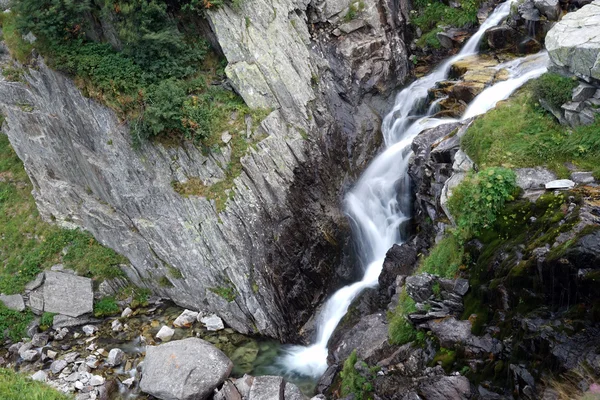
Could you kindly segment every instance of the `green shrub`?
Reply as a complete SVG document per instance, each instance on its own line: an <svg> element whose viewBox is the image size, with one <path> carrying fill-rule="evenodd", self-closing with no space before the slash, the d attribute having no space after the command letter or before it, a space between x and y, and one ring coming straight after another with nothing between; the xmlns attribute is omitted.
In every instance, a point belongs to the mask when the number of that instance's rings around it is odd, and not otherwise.
<svg viewBox="0 0 600 400"><path fill-rule="evenodd" d="M341 392L343 397L353 394L357 400L361 400L370 398L370 395L373 390L373 386L368 378L363 376L356 370L355 365L358 361L356 350L354 350L344 362L342 371L339 373L342 380L341 385ZM365 368L369 366L365 363L361 361L364 364Z"/></svg>
<svg viewBox="0 0 600 400"><path fill-rule="evenodd" d="M565 77L555 73L546 73L532 83L532 92L535 99L544 99L551 105L556 108L560 108L565 103L571 101L572 95L572 91L578 84L577 80Z"/></svg>
<svg viewBox="0 0 600 400"><path fill-rule="evenodd" d="M0 304L0 333L7 333L7 337L14 342L20 341L22 337L26 337L27 327L33 319L33 314L29 311L20 312L8 309L1 301Z"/></svg>
<svg viewBox="0 0 600 400"><path fill-rule="evenodd" d="M498 214L502 209L506 201L513 200L516 188L516 174L511 170L499 167L490 167L479 172L468 176L453 190L448 202L449 210L456 220L458 239L466 240L475 235L479 234L481 230L490 226L494 223Z"/></svg>
<svg viewBox="0 0 600 400"><path fill-rule="evenodd" d="M94 316L99 318L114 315L119 313L120 309L114 297L108 296L101 299L94 304Z"/></svg>
<svg viewBox="0 0 600 400"><path fill-rule="evenodd" d="M25 375L19 374L9 369L0 368L0 399L7 400L19 400L23 399L34 400L69 400L70 397L41 382L34 381Z"/></svg>

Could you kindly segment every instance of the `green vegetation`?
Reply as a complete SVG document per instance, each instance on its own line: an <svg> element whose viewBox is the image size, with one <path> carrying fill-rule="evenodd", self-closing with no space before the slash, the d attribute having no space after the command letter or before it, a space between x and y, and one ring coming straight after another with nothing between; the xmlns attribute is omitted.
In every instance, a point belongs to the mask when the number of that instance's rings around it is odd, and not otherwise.
<svg viewBox="0 0 600 400"><path fill-rule="evenodd" d="M463 264L464 252L463 248L458 238L453 234L447 235L431 249L430 253L423 261L419 267L418 273L428 273L442 277L451 279L455 277L456 273L461 265Z"/></svg>
<svg viewBox="0 0 600 400"><path fill-rule="evenodd" d="M71 398L40 382L34 381L24 375L16 373L8 369L0 368L0 399L7 400L18 400L22 399L35 400L68 400Z"/></svg>
<svg viewBox="0 0 600 400"><path fill-rule="evenodd" d="M130 299L130 307L133 309L140 307L148 306L148 299L151 294L151 290L144 288L140 288L133 286L129 286L120 290L116 297L116 299L120 301L123 300Z"/></svg>
<svg viewBox="0 0 600 400"><path fill-rule="evenodd" d="M225 299L226 301L230 302L234 301L237 296L237 291L230 282L229 284L230 285L211 288L209 288L210 291Z"/></svg>
<svg viewBox="0 0 600 400"><path fill-rule="evenodd" d="M40 330L45 331L52 327L55 314L56 313L44 312L41 317L40 320L40 324L39 326Z"/></svg>
<svg viewBox="0 0 600 400"><path fill-rule="evenodd" d="M169 276L175 279L182 279L183 277L183 275L180 270L170 265L168 267L168 272Z"/></svg>
<svg viewBox="0 0 600 400"><path fill-rule="evenodd" d="M448 349L442 347L436 354L432 362L433 365L440 363L443 368L448 372L450 371L456 359L456 351Z"/></svg>
<svg viewBox="0 0 600 400"><path fill-rule="evenodd" d="M588 126L572 129L559 125L553 117L536 104L536 99L532 96L530 86L479 118L472 124L462 139L461 145L474 162L482 168L490 166L500 166L511 168L545 166L554 171L561 177L569 177L569 172L564 164L570 161L581 169L593 171L595 177L600 177L600 165L597 161L600 157L600 121Z"/></svg>
<svg viewBox="0 0 600 400"><path fill-rule="evenodd" d="M373 386L368 378L362 375L356 370L355 366L358 361L356 350L353 351L343 364L343 368L340 374L342 380L341 385L341 393L343 397L353 394L356 400L360 400L372 398L371 394L373 390ZM360 361L363 365L365 370L369 370L372 374L373 369L368 369L368 365L362 361Z"/></svg>
<svg viewBox="0 0 600 400"><path fill-rule="evenodd" d="M388 315L389 325L388 332L391 344L400 345L410 342L417 339L417 332L413 325L407 319L408 314L416 312L416 307L414 301L407 293L404 289L399 298L398 304L395 310Z"/></svg>
<svg viewBox="0 0 600 400"><path fill-rule="evenodd" d="M20 341L22 337L26 337L26 333L28 325L33 319L33 314L29 311L19 312L8 309L1 301L0 303L0 333L5 333L8 338L14 342Z"/></svg>
<svg viewBox="0 0 600 400"><path fill-rule="evenodd" d="M158 281L159 286L166 288L169 288L174 286L172 282L165 276L164 275L159 277L157 283Z"/></svg>
<svg viewBox="0 0 600 400"><path fill-rule="evenodd" d="M350 5L347 12L344 16L344 20L345 22L349 22L356 18L359 12L365 9L365 5L364 1L360 0L361 1L356 1L350 4Z"/></svg>
<svg viewBox="0 0 600 400"><path fill-rule="evenodd" d="M482 229L489 227L495 221L498 214L503 208L506 201L514 200L516 185L516 174L510 170L498 167L489 167L476 174L470 174L453 190L448 202L449 210L456 220L456 232L460 240L466 240L480 233Z"/></svg>
<svg viewBox="0 0 600 400"><path fill-rule="evenodd" d="M481 1L479 0L465 0L459 1L460 8L454 8L441 1L437 0L430 1L426 0L416 0L414 4L415 8L412 12L411 23L422 30L423 34L417 43L420 46L428 46L439 49L440 45L436 35L444 26L462 27L470 23L474 24L477 23L477 14Z"/></svg>
<svg viewBox="0 0 600 400"><path fill-rule="evenodd" d="M546 100L550 105L556 108L560 108L565 103L571 101L572 95L572 90L577 86L578 82L576 79L569 78L553 73L546 73L532 83L531 87L533 99L537 100L542 99Z"/></svg>
<svg viewBox="0 0 600 400"><path fill-rule="evenodd" d="M95 302L94 307L94 316L99 318L114 315L119 313L120 309L114 297L110 296L107 296Z"/></svg>
<svg viewBox="0 0 600 400"><path fill-rule="evenodd" d="M113 251L100 245L90 234L81 231L61 229L44 222L40 217L31 194L32 187L20 161L10 145L5 135L0 135L0 237L0 292L8 294L21 292L25 284L35 278L38 273L59 262L83 275L99 280L124 275L118 265L128 261Z"/></svg>

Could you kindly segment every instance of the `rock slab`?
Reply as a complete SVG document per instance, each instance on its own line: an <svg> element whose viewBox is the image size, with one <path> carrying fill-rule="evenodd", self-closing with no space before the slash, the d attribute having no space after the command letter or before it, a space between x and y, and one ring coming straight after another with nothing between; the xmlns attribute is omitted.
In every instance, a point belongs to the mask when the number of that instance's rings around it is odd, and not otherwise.
<svg viewBox="0 0 600 400"><path fill-rule="evenodd" d="M175 341L157 346L147 346L146 357L143 364L140 386L141 390L146 393L161 399L178 400L202 400L207 398L213 393L214 389L224 382L231 372L233 364L221 351L206 341L196 338L190 338L182 340Z"/></svg>
<svg viewBox="0 0 600 400"><path fill-rule="evenodd" d="M91 279L60 272L50 271L45 272L44 295L44 311L49 312L56 313L72 317L78 317L82 315L93 311L93 291Z"/></svg>

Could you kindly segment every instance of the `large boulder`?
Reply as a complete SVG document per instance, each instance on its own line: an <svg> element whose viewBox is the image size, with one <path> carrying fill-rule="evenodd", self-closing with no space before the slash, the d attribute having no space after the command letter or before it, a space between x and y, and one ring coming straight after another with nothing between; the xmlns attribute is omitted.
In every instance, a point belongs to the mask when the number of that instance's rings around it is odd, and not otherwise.
<svg viewBox="0 0 600 400"><path fill-rule="evenodd" d="M140 386L142 391L163 400L202 400L208 398L218 386L224 382L231 372L233 365L227 356L208 342L197 338L189 338L183 340L175 341L157 346L148 346L146 350L146 357L143 364Z"/></svg>
<svg viewBox="0 0 600 400"><path fill-rule="evenodd" d="M565 69L579 76L600 79L600 0L596 0L575 12L572 12L563 17L547 34L545 42L551 60L554 65Z"/></svg>
<svg viewBox="0 0 600 400"><path fill-rule="evenodd" d="M93 291L91 279L66 273L51 271L45 272L45 282L43 286L44 312L56 313L72 317L77 317L93 311Z"/></svg>

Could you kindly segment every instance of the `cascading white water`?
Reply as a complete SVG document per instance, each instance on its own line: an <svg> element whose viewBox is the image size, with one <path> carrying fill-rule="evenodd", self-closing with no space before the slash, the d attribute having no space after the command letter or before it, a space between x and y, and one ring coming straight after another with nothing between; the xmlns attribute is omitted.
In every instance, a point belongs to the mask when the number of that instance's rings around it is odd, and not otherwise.
<svg viewBox="0 0 600 400"><path fill-rule="evenodd" d="M327 368L328 341L353 300L365 289L377 285L385 256L390 247L403 241L402 223L410 219L410 184L407 172L411 142L423 130L456 120L429 118L435 107L429 107L425 115L419 114L428 96L428 92L436 83L446 79L451 66L454 62L476 53L481 38L487 29L500 23L509 13L511 4L517 0L508 0L497 8L457 55L446 61L428 75L414 82L397 95L394 108L383 120L382 128L386 149L374 159L345 199L344 206L353 228L353 233L366 267L362 280L338 290L325 304L319 316L316 343L310 346L290 346L279 362L286 372L316 377L320 376ZM526 81L545 72L546 55L542 54L513 61L503 66L512 74L509 80L493 85L476 98L465 113L465 117L478 115L492 108L498 101L506 98Z"/></svg>

